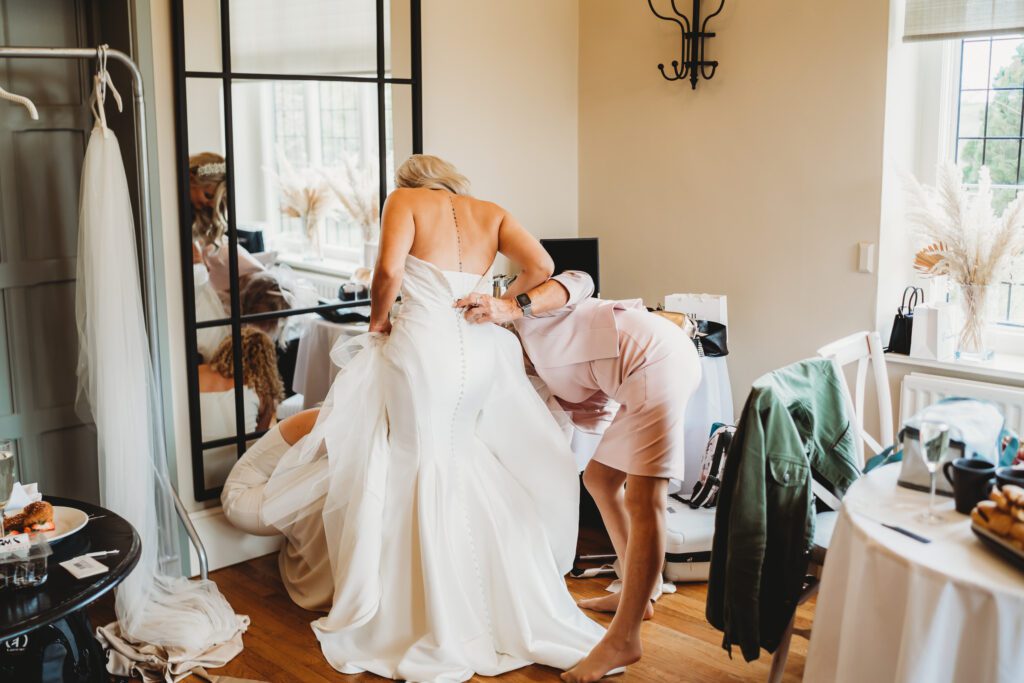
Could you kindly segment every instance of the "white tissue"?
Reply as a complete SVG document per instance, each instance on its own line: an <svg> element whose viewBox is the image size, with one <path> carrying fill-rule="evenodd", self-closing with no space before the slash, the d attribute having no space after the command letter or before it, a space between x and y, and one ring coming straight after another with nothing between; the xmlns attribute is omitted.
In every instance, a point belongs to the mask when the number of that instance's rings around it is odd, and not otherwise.
<svg viewBox="0 0 1024 683"><path fill-rule="evenodd" d="M22 485L20 482L16 482L11 491L10 497L4 508L5 513L23 508L32 502L36 502L42 500L42 494L38 492L38 484L34 483Z"/></svg>

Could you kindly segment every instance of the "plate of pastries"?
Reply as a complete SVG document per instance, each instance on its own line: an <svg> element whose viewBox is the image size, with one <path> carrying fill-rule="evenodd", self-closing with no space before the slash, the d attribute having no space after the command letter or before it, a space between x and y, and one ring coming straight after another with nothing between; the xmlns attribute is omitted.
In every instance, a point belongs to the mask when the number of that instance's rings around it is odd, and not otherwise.
<svg viewBox="0 0 1024 683"><path fill-rule="evenodd" d="M84 511L64 506L54 506L44 500L30 503L23 508L3 515L3 535L8 536L27 533L31 534L40 533L51 543L72 535L84 527L88 522L88 516Z"/></svg>
<svg viewBox="0 0 1024 683"><path fill-rule="evenodd" d="M1007 485L1000 488L993 488L988 499L978 503L971 513L972 531L987 545L1022 570L1024 570L1024 488L1012 485Z"/></svg>

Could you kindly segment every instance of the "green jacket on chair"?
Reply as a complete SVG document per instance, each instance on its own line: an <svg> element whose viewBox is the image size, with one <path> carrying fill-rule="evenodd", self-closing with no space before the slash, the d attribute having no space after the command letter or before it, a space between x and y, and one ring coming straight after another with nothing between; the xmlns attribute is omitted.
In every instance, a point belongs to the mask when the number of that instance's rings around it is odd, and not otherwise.
<svg viewBox="0 0 1024 683"><path fill-rule="evenodd" d="M723 647L731 653L733 643L739 646L746 661L757 660L761 646L773 653L796 608L813 545L815 510L811 475L840 499L859 474L852 430L834 363L826 358L798 362L757 379L747 400L727 458L716 515L706 610L707 621L724 632Z"/></svg>

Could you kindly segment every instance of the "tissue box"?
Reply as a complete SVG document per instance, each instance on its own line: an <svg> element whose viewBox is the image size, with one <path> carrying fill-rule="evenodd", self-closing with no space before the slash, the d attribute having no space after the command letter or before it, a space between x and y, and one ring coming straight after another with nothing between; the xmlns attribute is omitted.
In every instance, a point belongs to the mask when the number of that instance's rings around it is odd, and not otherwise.
<svg viewBox="0 0 1024 683"><path fill-rule="evenodd" d="M728 325L727 316L727 295L721 295L702 293L676 293L666 295L664 305L665 310L689 315L697 320L706 320Z"/></svg>
<svg viewBox="0 0 1024 683"><path fill-rule="evenodd" d="M48 576L47 558L53 553L49 543L41 534L22 534L22 535L0 538L0 590L18 588L36 587L46 582Z"/></svg>

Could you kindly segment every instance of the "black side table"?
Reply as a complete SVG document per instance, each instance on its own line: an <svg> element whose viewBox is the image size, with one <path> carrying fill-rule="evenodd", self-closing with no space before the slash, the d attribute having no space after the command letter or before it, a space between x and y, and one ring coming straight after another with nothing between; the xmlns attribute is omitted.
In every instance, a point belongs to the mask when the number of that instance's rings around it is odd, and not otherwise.
<svg viewBox="0 0 1024 683"><path fill-rule="evenodd" d="M82 530L53 544L53 553L48 559L48 580L38 588L0 590L0 681L16 681L30 683L107 682L109 678L105 666L105 657L86 612L87 607L126 578L138 562L142 550L139 535L127 521L107 509L79 501L46 496L51 504L78 508L90 516L90 521ZM89 552L118 549L118 554L95 558L111 568L107 573L76 580L60 563Z"/></svg>

